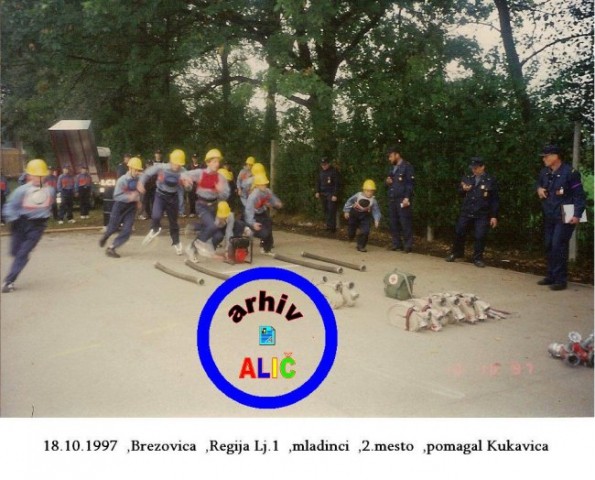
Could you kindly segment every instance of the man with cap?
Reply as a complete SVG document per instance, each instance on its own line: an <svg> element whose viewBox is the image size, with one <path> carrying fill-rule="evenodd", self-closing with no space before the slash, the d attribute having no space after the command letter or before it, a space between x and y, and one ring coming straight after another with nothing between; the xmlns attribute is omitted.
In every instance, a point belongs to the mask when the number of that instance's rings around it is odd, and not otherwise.
<svg viewBox="0 0 595 480"><path fill-rule="evenodd" d="M541 154L543 159L544 167L541 171L537 182L537 194L542 204L544 217L545 247L547 259L547 276L538 282L539 285L547 285L552 290L564 290L567 286L567 267L570 238L585 209L586 203L585 193L581 181L581 173L562 161L560 148L555 145L546 145ZM564 215L564 209L568 209L568 215Z"/></svg>
<svg viewBox="0 0 595 480"><path fill-rule="evenodd" d="M480 157L473 157L469 166L473 174L463 177L458 188L459 193L463 196L463 201L455 230L455 237L451 254L445 259L448 263L464 256L465 242L468 229L474 228L474 244L473 261L474 265L481 268L485 267L483 256L485 248L485 242L489 228L496 228L498 222L499 202L498 186L495 178L485 172L485 161Z"/></svg>
<svg viewBox="0 0 595 480"><path fill-rule="evenodd" d="M394 146L388 149L388 159L391 165L385 181L388 191L388 205L389 221L392 240L391 250L403 250L407 253L411 252L413 239L412 212L412 201L414 185L414 170L412 165L401 157L401 150L400 146Z"/></svg>
<svg viewBox="0 0 595 480"><path fill-rule="evenodd" d="M317 181L315 197L320 199L326 224L326 229L332 233L336 233L336 220L338 199L338 195L340 184L339 172L331 165L326 157L321 158L321 169Z"/></svg>
<svg viewBox="0 0 595 480"><path fill-rule="evenodd" d="M117 178L119 178L124 175L128 172L128 162L132 156L130 153L125 153L123 157L122 162L118 164L117 169Z"/></svg>

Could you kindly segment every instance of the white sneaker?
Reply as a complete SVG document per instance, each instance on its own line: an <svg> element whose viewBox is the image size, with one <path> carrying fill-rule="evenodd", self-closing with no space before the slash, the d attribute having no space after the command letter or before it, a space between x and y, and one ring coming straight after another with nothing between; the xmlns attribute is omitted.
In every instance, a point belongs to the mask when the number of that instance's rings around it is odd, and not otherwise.
<svg viewBox="0 0 595 480"><path fill-rule="evenodd" d="M140 215L138 218L141 220L146 220L147 218L148 217L144 215Z"/></svg>
<svg viewBox="0 0 595 480"><path fill-rule="evenodd" d="M69 220L68 219L68 223L73 224L77 222L73 219Z"/></svg>
<svg viewBox="0 0 595 480"><path fill-rule="evenodd" d="M58 223L60 225L62 225L64 222L61 220L59 220Z"/></svg>
<svg viewBox="0 0 595 480"><path fill-rule="evenodd" d="M9 293L15 290L15 287L13 282L5 282L5 283L2 288L2 293Z"/></svg>
<svg viewBox="0 0 595 480"><path fill-rule="evenodd" d="M185 252L189 260L194 263L198 263L199 259L198 258L198 253L196 247L194 246L194 242L192 242L186 247Z"/></svg>
<svg viewBox="0 0 595 480"><path fill-rule="evenodd" d="M179 244L175 244L174 247L177 255L182 255L183 253L183 247L181 243L177 243Z"/></svg>
<svg viewBox="0 0 595 480"><path fill-rule="evenodd" d="M156 232L151 229L145 237L142 242L142 246L146 246L154 240L154 238L158 236L162 229L160 227Z"/></svg>

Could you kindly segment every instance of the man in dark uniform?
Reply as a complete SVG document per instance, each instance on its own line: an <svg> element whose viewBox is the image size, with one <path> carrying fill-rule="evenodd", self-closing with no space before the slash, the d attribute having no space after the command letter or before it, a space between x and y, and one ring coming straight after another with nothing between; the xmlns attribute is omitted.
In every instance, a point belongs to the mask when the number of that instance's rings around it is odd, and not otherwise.
<svg viewBox="0 0 595 480"><path fill-rule="evenodd" d="M388 190L388 208L390 229L392 238L392 245L389 250L403 250L407 253L411 252L413 239L412 210L412 201L414 185L414 170L412 165L401 157L401 148L398 146L392 146L387 152L389 161L391 165L385 182Z"/></svg>
<svg viewBox="0 0 595 480"><path fill-rule="evenodd" d="M326 224L326 229L332 233L336 232L336 218L337 212L338 196L340 185L340 178L339 173L329 162L327 158L322 158L321 163L321 168L317 182L315 198L320 199Z"/></svg>
<svg viewBox="0 0 595 480"><path fill-rule="evenodd" d="M128 162L132 156L130 153L125 153L123 157L122 162L118 164L117 169L117 178L119 178L124 175L128 172Z"/></svg>
<svg viewBox="0 0 595 480"><path fill-rule="evenodd" d="M545 166L540 172L537 184L537 195L541 201L544 215L545 245L548 267L547 276L538 282L539 285L549 285L550 290L564 290L567 286L567 267L570 238L585 209L586 203L585 193L582 186L580 173L567 164L563 163L561 157L561 150L556 145L546 145L541 154ZM564 209L568 210L567 215L564 215Z"/></svg>
<svg viewBox="0 0 595 480"><path fill-rule="evenodd" d="M460 215L455 228L455 238L451 254L445 259L448 263L464 256L465 242L468 229L474 228L474 244L473 261L474 265L481 268L486 267L483 258L486 237L490 227L495 228L498 222L499 198L497 183L495 178L485 172L485 163L481 157L473 157L470 166L473 175L463 176L458 189L463 198Z"/></svg>

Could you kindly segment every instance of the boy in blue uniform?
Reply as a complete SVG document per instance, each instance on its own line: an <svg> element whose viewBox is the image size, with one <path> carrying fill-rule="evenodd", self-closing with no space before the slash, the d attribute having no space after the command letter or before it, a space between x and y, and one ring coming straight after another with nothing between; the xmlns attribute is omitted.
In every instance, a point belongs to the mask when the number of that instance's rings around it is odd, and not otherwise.
<svg viewBox="0 0 595 480"><path fill-rule="evenodd" d="M473 261L474 265L481 268L486 267L482 257L485 249L485 240L490 227L495 229L498 221L499 203L499 196L497 183L495 178L485 172L485 163L481 157L473 157L469 166L473 174L463 177L459 186L459 193L464 197L458 221L455 230L455 238L451 254L446 258L446 262L453 262L457 258L463 257L467 232L470 228L474 228L474 246Z"/></svg>
<svg viewBox="0 0 595 480"><path fill-rule="evenodd" d="M217 201L225 201L229 198L230 190L229 183L219 171L220 163L223 157L219 149L214 148L208 151L205 157L206 168L202 168L189 171L184 174L182 180L186 188L195 188L195 195L196 199L195 210L197 215L200 219L200 228L196 231L197 235L195 239L197 244L204 243L211 239L214 233L217 229L216 222Z"/></svg>
<svg viewBox="0 0 595 480"><path fill-rule="evenodd" d="M63 169L63 173L58 177L57 184L57 191L60 195L59 224L62 224L66 217L69 223L75 223L73 216L74 190L75 192L74 178L70 173L70 168L66 165Z"/></svg>
<svg viewBox="0 0 595 480"><path fill-rule="evenodd" d="M80 210L80 219L88 219L91 205L90 200L91 202L92 179L88 172L87 166L80 166L80 173L75 178L75 196L77 196L79 200Z"/></svg>
<svg viewBox="0 0 595 480"><path fill-rule="evenodd" d="M344 216L348 223L348 237L351 242L356 236L358 228L360 233L357 237L357 250L361 252L367 252L366 247L368 240L372 218L377 229L381 218L380 208L374 196L376 189L375 181L368 179L363 183L363 191L357 193L348 199L343 208Z"/></svg>
<svg viewBox="0 0 595 480"><path fill-rule="evenodd" d="M564 290L567 286L567 267L570 238L585 209L586 203L585 193L582 186L580 173L567 164L562 162L560 149L555 145L546 145L541 153L545 167L541 170L537 183L537 195L541 201L544 215L545 247L547 258L547 276L538 282L539 285L548 285L551 290ZM572 212L568 219L564 219L563 210L563 205L568 205Z"/></svg>
<svg viewBox="0 0 595 480"><path fill-rule="evenodd" d="M2 174L0 174L0 222L3 226L5 224L3 216L1 210L5 203L6 203L6 199L10 191L7 178Z"/></svg>
<svg viewBox="0 0 595 480"><path fill-rule="evenodd" d="M186 171L183 167L185 164L185 153L179 149L174 149L169 156L170 160L168 164L159 163L155 163L142 174L137 184L137 188L141 194L146 194L145 184L152 176L156 176L156 190L152 210L152 222L151 229L144 239L142 244L146 247L161 231L160 223L165 210L169 223L171 240L176 252L179 256L183 254L183 248L179 238L178 211L179 213L178 198L178 191L183 185L181 181L181 174Z"/></svg>
<svg viewBox="0 0 595 480"><path fill-rule="evenodd" d="M136 214L136 210L142 208L142 204L140 201L140 193L137 189L138 178L142 169L142 163L139 157L133 157L128 160L128 172L118 178L114 191L113 197L114 201L110 216L110 220L105 232L99 241L100 247L104 247L110 236L117 231L120 225L122 225L121 231L112 243L106 250L106 255L115 258L121 257L115 250L127 241L131 234Z"/></svg>
<svg viewBox="0 0 595 480"><path fill-rule="evenodd" d="M270 182L264 173L256 173L253 178L253 189L248 197L244 214L244 221L250 228L254 232L254 236L261 240L261 252L267 254L271 253L274 246L273 229L272 220L268 212L268 208L282 208L282 202L267 186Z"/></svg>
<svg viewBox="0 0 595 480"><path fill-rule="evenodd" d="M35 159L28 162L26 169L27 182L18 188L11 194L3 208L4 219L12 223L11 254L14 258L11 268L4 281L2 293L12 292L15 288L14 283L21 272L29 261L29 255L41 238L51 212L51 206L54 200L54 189L43 184L43 180L49 173L46 163L40 159Z"/></svg>

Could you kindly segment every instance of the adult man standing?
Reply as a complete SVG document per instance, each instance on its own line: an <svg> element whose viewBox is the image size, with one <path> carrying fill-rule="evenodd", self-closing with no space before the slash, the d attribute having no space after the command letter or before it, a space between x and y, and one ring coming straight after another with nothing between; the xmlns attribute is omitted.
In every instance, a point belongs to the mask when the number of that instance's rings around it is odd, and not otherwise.
<svg viewBox="0 0 595 480"><path fill-rule="evenodd" d="M490 227L496 228L498 221L499 197L496 179L485 172L485 163L481 157L473 157L469 166L473 175L463 176L458 189L463 198L460 214L455 229L455 237L451 254L446 258L446 262L452 262L456 259L463 257L464 253L466 236L469 229L474 228L474 244L473 261L474 265L481 268L485 267L483 256L485 248L485 240Z"/></svg>
<svg viewBox="0 0 595 480"><path fill-rule="evenodd" d="M320 200L326 224L326 229L332 233L336 233L336 218L337 212L338 196L340 185L340 179L339 172L331 165L326 157L321 159L321 169L318 177L315 196Z"/></svg>
<svg viewBox="0 0 595 480"><path fill-rule="evenodd" d="M544 167L540 172L537 184L537 194L542 204L544 217L545 247L547 259L547 276L538 282L539 285L548 285L551 290L564 290L567 286L567 267L569 247L569 242L575 227L579 223L586 206L585 193L582 186L580 173L567 164L562 162L561 151L557 145L546 145L541 154L543 158ZM568 209L568 215L564 215L564 209Z"/></svg>
<svg viewBox="0 0 595 480"><path fill-rule="evenodd" d="M412 210L412 201L414 185L414 170L412 165L401 157L401 150L400 146L394 146L388 149L388 159L391 165L385 182L388 189L388 208L390 229L392 238L392 245L389 250L403 250L407 253L411 252L413 239Z"/></svg>
<svg viewBox="0 0 595 480"><path fill-rule="evenodd" d="M123 157L122 162L118 164L117 169L117 178L119 178L124 175L128 172L128 162L132 156L130 153L125 153Z"/></svg>

